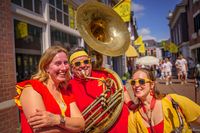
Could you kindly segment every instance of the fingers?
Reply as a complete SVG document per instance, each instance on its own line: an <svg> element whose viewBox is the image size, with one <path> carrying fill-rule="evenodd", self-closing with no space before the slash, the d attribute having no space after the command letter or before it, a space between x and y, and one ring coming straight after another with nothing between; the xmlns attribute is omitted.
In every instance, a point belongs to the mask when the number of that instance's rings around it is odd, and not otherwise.
<svg viewBox="0 0 200 133"><path fill-rule="evenodd" d="M46 111L36 110L36 112L29 117L28 122L30 126L34 129L41 128L46 126L50 126L52 125L51 123L51 119L52 115L51 117L52 114Z"/></svg>

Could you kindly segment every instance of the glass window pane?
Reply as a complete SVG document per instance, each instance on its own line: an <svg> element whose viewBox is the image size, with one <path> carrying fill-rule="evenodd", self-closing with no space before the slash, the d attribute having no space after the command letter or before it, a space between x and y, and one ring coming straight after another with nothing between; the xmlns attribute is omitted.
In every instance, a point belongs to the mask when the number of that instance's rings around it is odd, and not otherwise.
<svg viewBox="0 0 200 133"><path fill-rule="evenodd" d="M68 13L68 4L66 3L67 4L63 3L63 11L66 13Z"/></svg>
<svg viewBox="0 0 200 133"><path fill-rule="evenodd" d="M39 14L42 14L42 1L40 0L35 0L35 12Z"/></svg>
<svg viewBox="0 0 200 133"><path fill-rule="evenodd" d="M11 0L11 2L17 5L21 6L21 0Z"/></svg>
<svg viewBox="0 0 200 133"><path fill-rule="evenodd" d="M55 8L54 8L50 6L49 10L50 18L50 19L55 20Z"/></svg>
<svg viewBox="0 0 200 133"><path fill-rule="evenodd" d="M62 23L62 12L61 12L57 10L57 22Z"/></svg>
<svg viewBox="0 0 200 133"><path fill-rule="evenodd" d="M28 49L41 50L42 38L42 28L29 24L28 23L16 20L14 20L14 24L15 40L15 47L18 48Z"/></svg>
<svg viewBox="0 0 200 133"><path fill-rule="evenodd" d="M64 13L64 25L69 26L69 22L68 15L65 15Z"/></svg>
<svg viewBox="0 0 200 133"><path fill-rule="evenodd" d="M28 9L32 11L33 11L33 9L32 0L24 0L24 8Z"/></svg>
<svg viewBox="0 0 200 133"><path fill-rule="evenodd" d="M49 4L56 6L55 5L55 1L53 0L49 0Z"/></svg>
<svg viewBox="0 0 200 133"><path fill-rule="evenodd" d="M62 0L56 0L56 7L62 10Z"/></svg>

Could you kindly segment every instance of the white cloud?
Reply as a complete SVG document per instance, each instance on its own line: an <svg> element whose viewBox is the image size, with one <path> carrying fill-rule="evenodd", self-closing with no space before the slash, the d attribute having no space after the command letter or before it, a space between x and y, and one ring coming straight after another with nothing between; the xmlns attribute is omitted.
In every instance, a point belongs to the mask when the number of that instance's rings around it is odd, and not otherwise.
<svg viewBox="0 0 200 133"><path fill-rule="evenodd" d="M156 41L157 41L157 38L151 35L151 30L150 32L149 28L142 28L138 30L139 35L141 35L143 39L143 40L147 40L152 39Z"/></svg>
<svg viewBox="0 0 200 133"><path fill-rule="evenodd" d="M132 5L131 10L134 11L135 18L139 18L143 16L144 16L144 10L145 10L144 6L139 4L135 3L132 2Z"/></svg>

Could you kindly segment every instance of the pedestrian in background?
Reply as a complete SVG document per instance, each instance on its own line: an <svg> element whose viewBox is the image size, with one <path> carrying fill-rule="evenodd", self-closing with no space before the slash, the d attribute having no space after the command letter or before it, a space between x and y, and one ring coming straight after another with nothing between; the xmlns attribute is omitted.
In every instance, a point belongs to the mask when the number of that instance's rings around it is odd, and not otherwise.
<svg viewBox="0 0 200 133"><path fill-rule="evenodd" d="M138 107L136 110L130 112L128 122L128 132L131 133L170 133L174 132L183 133L192 133L192 129L190 127L189 123L195 123L200 126L200 106L194 102L187 98L183 96L175 94L167 94L169 95L160 94L155 88L155 82L156 80L151 71L146 69L139 69L134 72L130 81L134 94L139 100Z"/></svg>
<svg viewBox="0 0 200 133"><path fill-rule="evenodd" d="M181 77L181 84L187 83L188 67L187 60L181 55L179 55L180 60L181 72L182 73L180 79Z"/></svg>
<svg viewBox="0 0 200 133"><path fill-rule="evenodd" d="M172 64L168 58L165 58L165 61L163 65L164 69L164 73L166 82L166 85L172 84L172 80L171 82L172 78Z"/></svg>

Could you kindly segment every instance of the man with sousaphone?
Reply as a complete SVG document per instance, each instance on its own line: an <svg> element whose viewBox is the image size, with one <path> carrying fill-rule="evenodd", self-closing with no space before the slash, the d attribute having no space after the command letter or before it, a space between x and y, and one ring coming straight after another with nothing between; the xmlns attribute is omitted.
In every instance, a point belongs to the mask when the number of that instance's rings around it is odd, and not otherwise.
<svg viewBox="0 0 200 133"><path fill-rule="evenodd" d="M126 133L128 132L128 116L129 112L128 107L135 107L123 85L121 80L117 74L112 70L101 67L102 64L99 65L98 70L93 70L90 55L96 52L89 51L87 52L83 49L76 48L70 51L69 60L71 65L71 69L73 77L68 85L68 89L72 90L75 96L77 104L85 119L86 123L86 127L85 132L111 132L115 133L119 132ZM111 8L107 6L102 3L94 1L90 1L85 3L78 7L76 15L76 21L78 30L85 42L89 45L89 49L95 51L101 55L101 54L114 57L124 55L130 44L130 34L128 30L126 25L118 14ZM96 62L101 62L99 54L96 58ZM125 102L128 106L124 105L124 100Z"/></svg>
<svg viewBox="0 0 200 133"><path fill-rule="evenodd" d="M79 47L71 50L70 52L70 56L69 60L71 65L71 69L73 77L70 81L68 85L68 89L72 91L75 97L77 105L82 113L86 121L86 132L106 132L106 131L115 133L120 132L126 133L128 128L128 116L129 112L127 107L133 110L134 105L129 96L126 89L123 96L123 86L118 85L120 79L116 79L115 73L109 71L103 68L92 70L92 65L91 58L83 48ZM123 103L123 97L128 106Z"/></svg>

